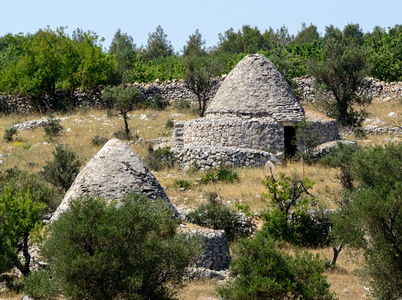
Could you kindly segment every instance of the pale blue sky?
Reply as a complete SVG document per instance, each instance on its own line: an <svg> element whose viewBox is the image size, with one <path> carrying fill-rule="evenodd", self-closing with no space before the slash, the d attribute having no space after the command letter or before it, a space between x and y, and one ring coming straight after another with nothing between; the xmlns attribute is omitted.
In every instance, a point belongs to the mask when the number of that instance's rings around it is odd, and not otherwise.
<svg viewBox="0 0 402 300"><path fill-rule="evenodd" d="M347 23L359 23L365 32L372 30L375 25L386 27L402 24L402 0L284 0L250 0L246 1L234 0L206 0L202 1L180 0L157 0L153 1L121 0L108 1L104 0L93 1L77 0L0 0L0 36L10 32L14 34L21 32L26 33L34 33L40 28L45 28L48 24L53 29L62 26L68 26L67 32L71 33L76 28L95 31L100 36L105 38L103 46L108 48L113 37L118 28L132 36L137 46L146 45L148 33L155 31L157 26L161 25L176 51L181 51L189 35L198 29L209 46L217 45L218 35L231 27L237 31L244 25L257 26L262 32L271 26L275 30L283 25L287 26L291 34L297 34L302 22L312 23L318 27L319 32L324 33L325 27L331 24L342 29Z"/></svg>

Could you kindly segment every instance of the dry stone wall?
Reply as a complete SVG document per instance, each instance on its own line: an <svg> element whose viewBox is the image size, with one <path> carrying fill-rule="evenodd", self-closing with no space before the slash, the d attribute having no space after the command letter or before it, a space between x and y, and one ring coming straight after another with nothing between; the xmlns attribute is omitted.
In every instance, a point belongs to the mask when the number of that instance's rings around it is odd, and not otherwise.
<svg viewBox="0 0 402 300"><path fill-rule="evenodd" d="M329 118L323 115L318 114L309 112L306 112L306 120L312 124L312 128L310 129L310 133L318 136L319 144L323 144L332 141L341 139L340 138L337 122L336 120Z"/></svg>
<svg viewBox="0 0 402 300"><path fill-rule="evenodd" d="M185 146L185 147L173 149L175 155L178 159L181 168L187 170L193 166L195 166L202 170L206 170L211 168L228 167L256 167L273 166L274 163L281 162L281 157L282 153L274 154L265 151L243 148L237 148L213 146Z"/></svg>
<svg viewBox="0 0 402 300"><path fill-rule="evenodd" d="M373 98L373 101L381 102L382 101L388 101L402 97L402 82L390 82L390 83L378 80L378 79L367 77L362 88L361 89L361 93L365 95ZM305 76L294 79L298 86L297 91L301 96L301 102L311 102L315 100L315 91L313 83L314 79L309 76Z"/></svg>
<svg viewBox="0 0 402 300"><path fill-rule="evenodd" d="M283 126L274 120L268 117L256 119L256 118L245 119L237 118L229 118L205 118L188 121L183 123L183 127L176 123L176 129L181 131L182 135L182 142L187 146L220 146L225 147L248 148L265 151L270 150L277 152L282 152L284 148L284 140L283 142L284 131Z"/></svg>

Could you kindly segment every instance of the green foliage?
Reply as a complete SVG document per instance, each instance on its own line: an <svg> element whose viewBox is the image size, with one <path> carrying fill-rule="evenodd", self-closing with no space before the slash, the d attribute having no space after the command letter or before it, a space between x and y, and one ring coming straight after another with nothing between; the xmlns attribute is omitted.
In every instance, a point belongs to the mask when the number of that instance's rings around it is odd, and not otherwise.
<svg viewBox="0 0 402 300"><path fill-rule="evenodd" d="M214 192L207 194L208 200L208 204L202 204L195 210L187 214L186 217L189 222L194 223L199 225L217 230L225 230L226 233L229 239L233 239L239 234L241 226L240 219L239 215L223 204L218 200L218 194Z"/></svg>
<svg viewBox="0 0 402 300"><path fill-rule="evenodd" d="M48 210L53 211L57 208L61 201L62 196L59 191L51 187L49 183L45 179L42 175L35 173L31 173L27 171L23 170L19 170L16 168L11 169L7 169L3 174L0 174L0 191L4 192L7 188L11 189L14 194L20 191L27 193L30 189L30 197L33 202L42 203L47 204Z"/></svg>
<svg viewBox="0 0 402 300"><path fill-rule="evenodd" d="M206 54L205 46L206 42L202 38L202 36L197 29L194 34L190 35L186 45L184 47L183 52L183 57L195 55L198 56L202 56Z"/></svg>
<svg viewBox="0 0 402 300"><path fill-rule="evenodd" d="M170 168L174 166L176 159L171 151L170 147L165 147L154 150L153 145L149 143L148 148L148 153L144 160L145 163L151 170L158 171L162 170L166 168Z"/></svg>
<svg viewBox="0 0 402 300"><path fill-rule="evenodd" d="M173 54L173 47L170 41L168 41L167 36L164 32L163 28L160 25L156 28L156 32L150 33L148 39L146 48L143 52L144 60L146 61L150 61L154 59L158 59L160 57L164 57L169 56Z"/></svg>
<svg viewBox="0 0 402 300"><path fill-rule="evenodd" d="M6 188L0 195L0 274L9 271L12 267L16 267L25 275L29 274L28 236L34 231L39 231L42 225L42 221L39 221L40 214L45 209L46 204L33 202L32 203L29 190L25 193L20 192L16 193L13 193L10 188ZM18 256L19 246L20 242L22 247L24 256L26 260L24 266L20 261Z"/></svg>
<svg viewBox="0 0 402 300"><path fill-rule="evenodd" d="M55 119L53 115L51 113L47 118L46 124L44 125L45 137L47 140L52 141L53 141L60 136L64 128L63 127L59 119Z"/></svg>
<svg viewBox="0 0 402 300"><path fill-rule="evenodd" d="M116 59L117 63L117 67L114 82L116 84L127 83L131 81L131 70L135 67L136 53L137 51L136 46L133 41L133 38L126 33L122 33L119 28L113 39L109 49L109 53L113 54Z"/></svg>
<svg viewBox="0 0 402 300"><path fill-rule="evenodd" d="M95 146L102 146L107 143L108 139L108 138L97 135L95 136L91 139L92 144Z"/></svg>
<svg viewBox="0 0 402 300"><path fill-rule="evenodd" d="M41 253L50 266L52 280L58 288L62 288L63 295L76 299L172 299L171 284L179 283L185 269L189 264L196 261L202 253L202 244L198 238L176 233L177 223L172 217L172 211L161 201L151 201L144 196L135 193L129 195L121 201L119 207L113 202L107 205L105 200L85 195L71 202L69 209L50 225L49 234L41 249Z"/></svg>
<svg viewBox="0 0 402 300"><path fill-rule="evenodd" d="M266 195L270 202L271 210L264 213L263 217L264 221L263 232L277 240L282 240L296 245L313 247L324 246L328 245L330 241L329 234L330 229L328 222L322 222L323 216L319 216L320 211L317 208L317 203L314 197L307 191L315 184L306 177L300 180L297 176L290 177L281 172L279 180L277 180L272 176L268 176L261 182L266 186L270 193ZM314 207L314 215L312 215L313 211Z"/></svg>
<svg viewBox="0 0 402 300"><path fill-rule="evenodd" d="M80 40L70 39L61 26L54 31L48 27L33 34L8 36L7 46L0 52L0 73L0 92L28 94L35 98L38 110L44 108L45 104L42 98L44 94L54 96L57 88L62 88L71 91L79 87L86 88L91 88L106 82L113 73L116 66L114 59L103 52L101 47L98 43L98 36L92 32L80 32Z"/></svg>
<svg viewBox="0 0 402 300"><path fill-rule="evenodd" d="M319 162L320 163L340 170L340 174L338 176L341 182L343 188L352 191L354 187L353 183L355 179L355 175L353 173L353 168L351 163L354 156L354 153L360 149L356 144L346 144L338 141L336 147L331 150L330 154L320 159Z"/></svg>
<svg viewBox="0 0 402 300"><path fill-rule="evenodd" d="M368 52L366 48L354 43L350 42L349 36L332 26L326 28L326 34L324 38L324 43L325 59L321 61L317 59L310 60L308 68L309 72L315 79L318 86L319 105L323 112L328 116L337 119L341 125L353 127L360 127L367 115L365 108L372 100L358 93L359 90L367 73L368 63ZM334 98L332 100L331 93Z"/></svg>
<svg viewBox="0 0 402 300"><path fill-rule="evenodd" d="M188 180L184 180L176 179L173 184L174 187L179 188L183 188L188 189L192 187L193 183L193 182Z"/></svg>
<svg viewBox="0 0 402 300"><path fill-rule="evenodd" d="M213 79L219 72L220 67L218 63L214 61L209 57L202 57L194 55L184 57L185 74L184 72L184 80L187 87L190 90L196 95L198 102L199 115L203 118L205 111L206 107L206 103L209 98L209 94L213 86Z"/></svg>
<svg viewBox="0 0 402 300"><path fill-rule="evenodd" d="M24 293L25 293L31 297L36 300L45 300L49 299L50 300L57 299L59 292L53 281L51 280L49 272L45 270L40 270L30 274L30 275L24 278L23 285L23 289Z"/></svg>
<svg viewBox="0 0 402 300"><path fill-rule="evenodd" d="M227 183L234 183L234 182L239 180L237 172L231 169L226 168L222 167L224 168L214 169L209 169L202 177L200 183L202 184L215 183L219 181L221 181Z"/></svg>
<svg viewBox="0 0 402 300"><path fill-rule="evenodd" d="M14 139L14 135L17 135L18 133L17 129L13 127L10 128L5 130L4 137L3 135L4 140L6 140L8 142L12 142Z"/></svg>
<svg viewBox="0 0 402 300"><path fill-rule="evenodd" d="M106 100L110 101L114 109L118 111L122 115L124 122L125 126L124 130L125 130L123 139L130 139L131 137L130 131L127 120L128 118L127 113L134 109L136 107L138 107L143 100L142 92L137 88L133 86L126 87L122 85L114 87L107 86L104 90L102 97Z"/></svg>
<svg viewBox="0 0 402 300"><path fill-rule="evenodd" d="M386 81L402 81L402 28L397 26L393 28L388 28L388 31L382 28L376 28L370 38L366 39L366 43L369 47L370 54L369 59L371 66L371 75L376 78Z"/></svg>
<svg viewBox="0 0 402 300"><path fill-rule="evenodd" d="M79 169L82 163L79 160L77 154L73 151L64 147L60 144L55 146L55 151L53 151L53 160L47 162L43 169L42 173L46 180L55 186L61 192L66 192L74 181L76 177L79 172Z"/></svg>
<svg viewBox="0 0 402 300"><path fill-rule="evenodd" d="M333 217L334 226L332 233L349 245L363 249L366 261L365 268L376 298L381 299L399 299L402 295L402 245L401 241L402 233L402 144L390 144L383 147L378 146L362 151L357 151L353 156L351 163L356 184L356 188L343 195L341 210Z"/></svg>
<svg viewBox="0 0 402 300"><path fill-rule="evenodd" d="M174 127L175 122L174 121L173 119L168 118L167 122L166 120L165 128L168 129L173 129Z"/></svg>
<svg viewBox="0 0 402 300"><path fill-rule="evenodd" d="M234 258L231 264L231 269L235 276L234 280L227 283L218 289L219 294L225 299L318 299L335 299L335 296L329 290L329 285L322 274L324 271L324 265L318 258L307 252L302 252L296 251L295 257L283 251L280 251L273 240L261 233L257 233L254 237L242 240L236 245Z"/></svg>

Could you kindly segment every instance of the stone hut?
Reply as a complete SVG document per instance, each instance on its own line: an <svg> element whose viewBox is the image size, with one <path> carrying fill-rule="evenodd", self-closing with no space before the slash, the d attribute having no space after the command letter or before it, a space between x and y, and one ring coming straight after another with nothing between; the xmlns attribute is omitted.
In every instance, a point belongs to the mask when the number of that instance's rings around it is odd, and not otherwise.
<svg viewBox="0 0 402 300"><path fill-rule="evenodd" d="M292 142L295 137L297 125L305 116L304 110L297 100L289 86L276 68L263 54L246 55L227 76L207 109L205 118L176 123L172 138L173 149L184 169L196 164L202 169L221 166L260 166L269 165L281 162L284 155L294 155L296 147ZM321 143L339 138L336 122L330 124L334 129L332 134L324 133L320 138ZM313 125L320 127L321 123L318 119Z"/></svg>
<svg viewBox="0 0 402 300"><path fill-rule="evenodd" d="M111 139L104 146L88 163L80 172L74 182L65 195L61 203L54 214L53 219L57 218L59 214L66 211L72 198L76 198L85 193L101 196L108 200L117 200L121 199L127 194L133 191L136 191L147 196L150 200L161 199L166 201L173 210L175 215L179 215L176 209L170 201L158 181L155 177L136 154L131 149L126 143L116 139Z"/></svg>

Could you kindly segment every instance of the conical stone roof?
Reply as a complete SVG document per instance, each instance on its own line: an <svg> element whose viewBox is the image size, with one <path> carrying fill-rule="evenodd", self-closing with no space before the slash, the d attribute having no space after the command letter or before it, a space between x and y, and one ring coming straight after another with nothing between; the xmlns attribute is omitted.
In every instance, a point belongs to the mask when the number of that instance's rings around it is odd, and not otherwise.
<svg viewBox="0 0 402 300"><path fill-rule="evenodd" d="M53 219L57 218L59 214L67 210L71 199L76 198L85 193L101 196L108 200L117 200L121 199L127 194L133 191L137 191L152 200L159 199L166 201L173 210L176 217L178 213L170 201L156 178L127 144L117 139L114 139L107 142L103 148L96 154L80 172L72 185L67 192L64 198L54 214Z"/></svg>
<svg viewBox="0 0 402 300"><path fill-rule="evenodd" d="M228 75L220 87L208 108L206 114L208 116L221 115L231 115L257 117L269 116L278 121L298 122L304 117L304 110L298 102L289 86L280 73L275 67L264 55L258 54L251 54L242 59Z"/></svg>

